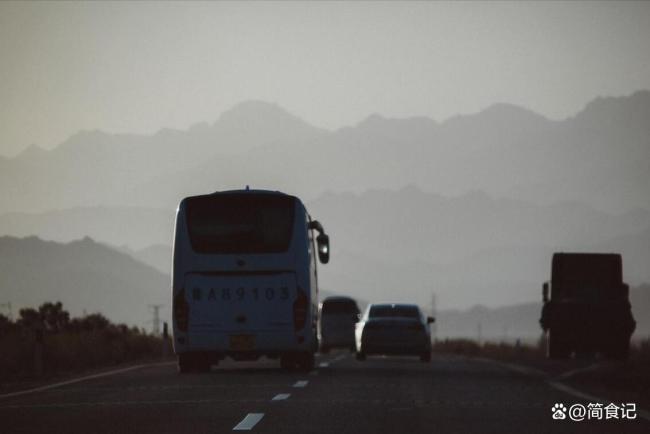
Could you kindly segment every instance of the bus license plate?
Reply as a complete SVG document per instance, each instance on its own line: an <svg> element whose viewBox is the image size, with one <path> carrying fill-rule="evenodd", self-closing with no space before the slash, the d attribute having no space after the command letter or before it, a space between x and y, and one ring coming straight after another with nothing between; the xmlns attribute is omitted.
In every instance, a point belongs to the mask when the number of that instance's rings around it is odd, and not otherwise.
<svg viewBox="0 0 650 434"><path fill-rule="evenodd" d="M230 335L230 349L233 351L244 351L253 350L255 347L255 335Z"/></svg>

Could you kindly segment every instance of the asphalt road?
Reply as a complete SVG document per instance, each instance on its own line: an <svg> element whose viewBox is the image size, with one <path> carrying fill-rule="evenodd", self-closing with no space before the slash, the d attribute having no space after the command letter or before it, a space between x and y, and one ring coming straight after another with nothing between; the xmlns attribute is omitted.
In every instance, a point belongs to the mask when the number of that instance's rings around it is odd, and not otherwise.
<svg viewBox="0 0 650 434"><path fill-rule="evenodd" d="M237 363L225 362L207 374L178 375L172 364L144 368L21 396L0 399L0 433L227 433L236 428L247 428L256 433L504 433L511 432L522 433L576 432L593 433L650 432L650 421L644 419L587 421L552 420L551 407L557 402L568 405L586 401L549 385L544 379L516 372L492 362L449 356L435 355L431 363L425 364L414 358L370 358L358 363L350 353L340 352L319 356L316 369L309 373L287 372L280 370L278 362Z"/></svg>

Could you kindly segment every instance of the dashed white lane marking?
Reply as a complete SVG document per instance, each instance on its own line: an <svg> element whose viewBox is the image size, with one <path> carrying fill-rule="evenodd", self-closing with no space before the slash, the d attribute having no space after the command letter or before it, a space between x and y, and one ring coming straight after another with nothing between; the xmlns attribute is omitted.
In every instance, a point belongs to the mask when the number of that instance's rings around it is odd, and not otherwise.
<svg viewBox="0 0 650 434"><path fill-rule="evenodd" d="M320 373L316 370L312 370L314 371L309 372L309 375L314 376L318 376L319 374Z"/></svg>
<svg viewBox="0 0 650 434"><path fill-rule="evenodd" d="M332 364L340 361L348 357L348 355L344 353L345 354L340 354L333 358L327 361L323 361L318 364L318 367L322 368L326 368L330 366Z"/></svg>
<svg viewBox="0 0 650 434"><path fill-rule="evenodd" d="M290 396L290 394L288 393L280 393L282 394L278 394L272 398L272 402L273 401L287 400Z"/></svg>
<svg viewBox="0 0 650 434"><path fill-rule="evenodd" d="M302 381L298 381L292 386L295 388L303 388L307 386L308 382L307 380L300 380Z"/></svg>
<svg viewBox="0 0 650 434"><path fill-rule="evenodd" d="M70 380L39 387L0 395L0 399L24 395L48 390L93 379L101 378L118 374L139 369L158 366L175 365L177 362L162 362L164 363L142 364L133 366L92 375L82 377Z"/></svg>
<svg viewBox="0 0 650 434"><path fill-rule="evenodd" d="M239 431L250 430L264 417L264 413L248 413L242 421L237 424L233 429L233 431Z"/></svg>

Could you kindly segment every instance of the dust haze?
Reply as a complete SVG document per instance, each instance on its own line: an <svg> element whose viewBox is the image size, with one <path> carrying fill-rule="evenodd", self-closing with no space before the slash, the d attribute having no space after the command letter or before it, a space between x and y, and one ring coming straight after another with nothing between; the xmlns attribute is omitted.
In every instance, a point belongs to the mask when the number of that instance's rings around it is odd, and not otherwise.
<svg viewBox="0 0 650 434"><path fill-rule="evenodd" d="M189 195L249 186L299 195L332 236L332 262L319 273L326 293L351 295L365 301L414 301L429 310L433 295L452 325L459 315L511 317L493 326L493 334L534 335L541 299L541 283L549 278L551 254L556 251L611 251L623 254L625 280L631 285L637 306L648 306L650 274L650 50L650 3L333 3L280 3L133 3L0 3L0 264L0 302L19 307L60 299L75 313L101 311L115 319L143 326L148 304L168 303L173 219L178 200ZM646 310L635 310L638 336L650 333ZM442 332L462 336L461 324Z"/></svg>

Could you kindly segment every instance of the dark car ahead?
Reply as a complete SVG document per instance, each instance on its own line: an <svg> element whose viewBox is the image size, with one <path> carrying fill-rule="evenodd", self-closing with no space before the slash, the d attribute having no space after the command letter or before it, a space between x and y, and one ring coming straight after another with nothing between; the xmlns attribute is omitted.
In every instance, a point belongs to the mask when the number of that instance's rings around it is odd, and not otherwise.
<svg viewBox="0 0 650 434"><path fill-rule="evenodd" d="M356 342L356 354L358 360L365 360L367 355L418 355L423 363L431 360L431 342L429 324L434 323L434 318L424 316L417 305L411 304L387 304L370 304L356 326L355 334Z"/></svg>
<svg viewBox="0 0 650 434"><path fill-rule="evenodd" d="M327 298L321 303L319 311L319 324L318 328L320 348L321 353L326 353L333 348L348 348L354 351L355 347L355 336L354 338L355 325L358 320L360 311L356 301L349 297L337 296Z"/></svg>

